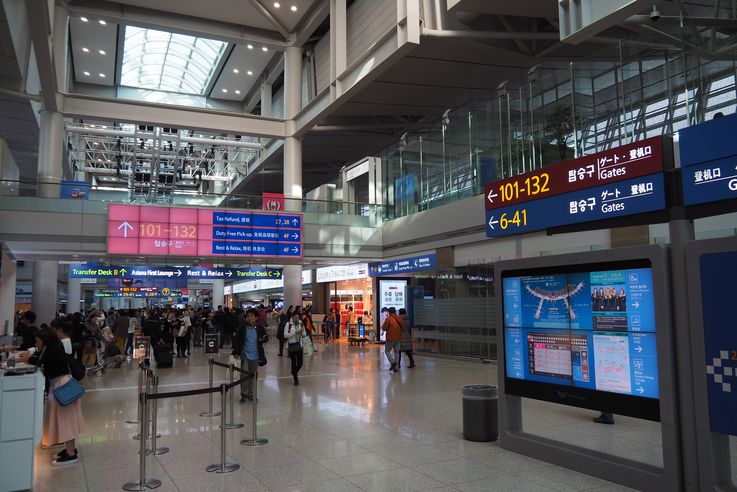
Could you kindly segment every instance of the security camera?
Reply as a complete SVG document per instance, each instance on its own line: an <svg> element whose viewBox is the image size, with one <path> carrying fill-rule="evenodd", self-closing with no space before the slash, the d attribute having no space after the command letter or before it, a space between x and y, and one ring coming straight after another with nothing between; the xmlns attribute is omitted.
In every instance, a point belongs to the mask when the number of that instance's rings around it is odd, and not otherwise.
<svg viewBox="0 0 737 492"><path fill-rule="evenodd" d="M656 22L660 19L661 15L660 11L659 11L655 5L654 5L652 10L650 14L650 20L654 22Z"/></svg>

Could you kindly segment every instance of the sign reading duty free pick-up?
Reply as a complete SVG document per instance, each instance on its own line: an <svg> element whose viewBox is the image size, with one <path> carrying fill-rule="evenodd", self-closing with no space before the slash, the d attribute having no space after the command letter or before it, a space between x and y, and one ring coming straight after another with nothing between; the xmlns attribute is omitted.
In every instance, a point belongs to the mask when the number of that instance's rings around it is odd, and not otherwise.
<svg viewBox="0 0 737 492"><path fill-rule="evenodd" d="M107 252L111 254L203 257L220 256L243 257L302 257L302 216L298 214L289 214L258 212L237 212L233 211L111 204L108 209Z"/></svg>

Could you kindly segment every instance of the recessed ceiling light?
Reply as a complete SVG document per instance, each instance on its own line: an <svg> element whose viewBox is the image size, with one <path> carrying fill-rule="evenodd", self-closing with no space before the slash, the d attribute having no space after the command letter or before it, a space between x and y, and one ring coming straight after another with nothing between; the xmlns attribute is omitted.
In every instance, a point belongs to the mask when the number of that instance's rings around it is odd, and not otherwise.
<svg viewBox="0 0 737 492"><path fill-rule="evenodd" d="M292 12L296 12L297 11L297 7L296 5L292 5L290 8Z"/></svg>
<svg viewBox="0 0 737 492"><path fill-rule="evenodd" d="M107 76L103 73L100 73L99 76L100 78L104 78Z"/></svg>
<svg viewBox="0 0 737 492"><path fill-rule="evenodd" d="M90 72L86 71L85 71L82 73L86 76L90 76Z"/></svg>
<svg viewBox="0 0 737 492"><path fill-rule="evenodd" d="M233 69L233 73L239 74L237 73L239 73L239 69L235 68Z"/></svg>
<svg viewBox="0 0 737 492"><path fill-rule="evenodd" d="M106 51L104 50L100 50L98 51L100 55L106 55Z"/></svg>
<svg viewBox="0 0 737 492"><path fill-rule="evenodd" d="M227 93L229 91L225 88L223 88L222 91L223 93Z"/></svg>
<svg viewBox="0 0 737 492"><path fill-rule="evenodd" d="M98 22L100 23L98 24L105 25L108 23L104 20L100 19Z"/></svg>
<svg viewBox="0 0 737 492"><path fill-rule="evenodd" d="M240 90L235 90L236 95L237 94L240 94L241 93Z"/></svg>
<svg viewBox="0 0 737 492"><path fill-rule="evenodd" d="M88 22L88 19L85 17L80 17L80 20L83 22Z"/></svg>
<svg viewBox="0 0 737 492"><path fill-rule="evenodd" d="M247 47L249 50L252 49L253 49L253 45L252 44L248 44Z"/></svg>
<svg viewBox="0 0 737 492"><path fill-rule="evenodd" d="M265 53L266 52L268 51L268 48L265 46L263 46L262 49Z"/></svg>
<svg viewBox="0 0 737 492"><path fill-rule="evenodd" d="M88 48L84 47L82 49L83 52L88 53L89 53L90 50Z"/></svg>
<svg viewBox="0 0 737 492"><path fill-rule="evenodd" d="M247 75L252 76L253 74L254 73L250 70L248 70L247 73Z"/></svg>
<svg viewBox="0 0 737 492"><path fill-rule="evenodd" d="M274 2L274 4L273 4L275 8L280 8L280 3L278 2Z"/></svg>

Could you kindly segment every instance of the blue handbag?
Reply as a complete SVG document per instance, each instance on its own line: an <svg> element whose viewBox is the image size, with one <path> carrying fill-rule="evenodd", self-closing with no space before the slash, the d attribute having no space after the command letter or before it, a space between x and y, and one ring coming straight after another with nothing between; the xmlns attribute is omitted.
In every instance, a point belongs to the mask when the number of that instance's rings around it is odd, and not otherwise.
<svg viewBox="0 0 737 492"><path fill-rule="evenodd" d="M53 390L53 394L58 403L63 406L67 406L80 398L85 394L85 390L79 382L72 377L67 382Z"/></svg>

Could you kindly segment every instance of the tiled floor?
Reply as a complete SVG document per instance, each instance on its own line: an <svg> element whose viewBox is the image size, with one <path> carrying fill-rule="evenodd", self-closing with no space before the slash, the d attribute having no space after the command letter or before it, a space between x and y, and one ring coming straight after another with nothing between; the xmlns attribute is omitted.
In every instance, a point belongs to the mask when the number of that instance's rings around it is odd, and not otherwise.
<svg viewBox="0 0 737 492"><path fill-rule="evenodd" d="M498 443L474 443L461 439L461 384L496 382L496 366L418 356L417 367L390 374L383 352L376 345L359 348L338 344L324 345L316 356L306 360L298 388L292 385L288 359L275 357L273 342L267 349L269 363L262 370L259 386L258 435L270 439L267 445L253 448L240 445L239 441L252 435L252 404L236 405L235 420L246 424L243 429L226 431L227 461L242 465L239 471L226 474L206 473L205 466L220 462L220 419L198 416L207 406L206 395L162 400L159 407L159 446L168 446L171 452L147 459L148 477L162 480L160 491L351 491L355 490L396 491L428 490L445 491L522 491L628 490L598 479L503 450ZM124 483L138 478L138 442L131 439L138 429L124 421L136 414L134 362L100 376L92 376L85 380L88 392L82 401L88 428L79 441L80 463L61 468L50 467L53 450L38 450L35 490L80 491L120 490ZM593 412L528 401L524 404L525 420L533 423L531 429L546 436L566 439L655 464L662 460L658 447L659 431L655 424L620 417L614 427L591 423ZM189 359L175 359L175 368L159 370L161 392L206 387L208 365L199 348ZM224 382L224 370L217 369L215 379Z"/></svg>

